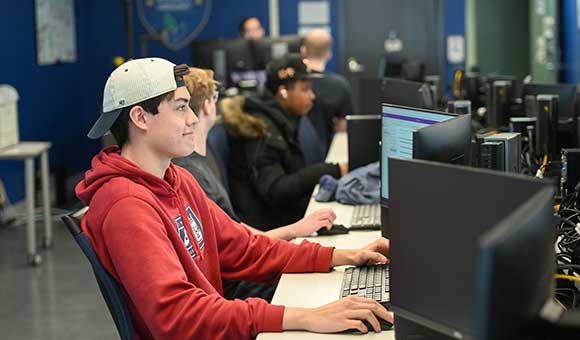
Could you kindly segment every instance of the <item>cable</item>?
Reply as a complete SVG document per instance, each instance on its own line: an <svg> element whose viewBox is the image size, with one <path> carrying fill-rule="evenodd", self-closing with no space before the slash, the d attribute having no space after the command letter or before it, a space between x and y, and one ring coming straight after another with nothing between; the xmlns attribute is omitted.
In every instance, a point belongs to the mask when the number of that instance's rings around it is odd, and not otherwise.
<svg viewBox="0 0 580 340"><path fill-rule="evenodd" d="M555 277L555 279L563 279L571 281L580 282L580 277L573 276L569 275L557 274L553 277Z"/></svg>
<svg viewBox="0 0 580 340"><path fill-rule="evenodd" d="M457 98L461 98L461 84L463 76L463 71L460 69L456 69L454 72L453 92L454 97Z"/></svg>
<svg viewBox="0 0 580 340"><path fill-rule="evenodd" d="M562 265L558 265L558 269L569 269L567 268L576 269L580 269L580 265L572 264L564 264Z"/></svg>

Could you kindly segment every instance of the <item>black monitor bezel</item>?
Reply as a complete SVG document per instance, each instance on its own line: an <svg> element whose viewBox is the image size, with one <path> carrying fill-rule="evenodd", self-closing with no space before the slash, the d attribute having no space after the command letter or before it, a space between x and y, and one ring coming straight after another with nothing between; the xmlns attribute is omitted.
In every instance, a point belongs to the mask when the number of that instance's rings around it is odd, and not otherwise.
<svg viewBox="0 0 580 340"><path fill-rule="evenodd" d="M382 102L381 105L380 119L381 129L381 142L379 159L380 163L381 179L382 181L382 177L383 159L382 161L383 153L383 145L382 141L383 131L383 122L382 124L384 108L386 106L400 109L404 109L424 112L438 114L456 118L462 115L458 114L447 112L429 109L404 106L386 103L387 102ZM389 199L382 196L382 188L381 186L380 195L380 202L382 207L387 208L389 207ZM383 185L382 182L381 180L381 185Z"/></svg>

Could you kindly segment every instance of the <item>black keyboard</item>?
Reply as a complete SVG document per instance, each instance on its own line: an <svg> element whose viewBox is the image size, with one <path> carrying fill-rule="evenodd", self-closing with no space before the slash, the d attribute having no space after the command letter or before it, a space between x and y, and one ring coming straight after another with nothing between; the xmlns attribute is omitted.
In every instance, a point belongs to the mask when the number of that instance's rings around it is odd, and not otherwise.
<svg viewBox="0 0 580 340"><path fill-rule="evenodd" d="M343 298L352 295L373 299L387 307L390 300L389 266L385 264L380 265L374 265L354 267L347 268L344 273L341 289L340 298Z"/></svg>
<svg viewBox="0 0 580 340"><path fill-rule="evenodd" d="M352 214L350 230L380 230L381 223L380 212L380 204L373 204L371 205L359 205L355 206Z"/></svg>

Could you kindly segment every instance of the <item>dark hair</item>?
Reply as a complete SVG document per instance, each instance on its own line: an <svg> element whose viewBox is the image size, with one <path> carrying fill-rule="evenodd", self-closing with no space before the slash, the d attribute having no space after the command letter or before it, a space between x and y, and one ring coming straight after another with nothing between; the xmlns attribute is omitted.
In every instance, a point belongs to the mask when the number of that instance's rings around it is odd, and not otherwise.
<svg viewBox="0 0 580 340"><path fill-rule="evenodd" d="M127 143L129 142L129 113L133 107L140 106L149 113L154 115L159 113L158 108L163 101L167 101L173 99L176 91L172 91L167 93L151 98L139 103L123 108L118 117L109 130L117 142L117 145L121 148Z"/></svg>
<svg viewBox="0 0 580 340"><path fill-rule="evenodd" d="M239 26L239 34L242 35L245 33L245 26L248 20L255 19L259 21L260 22L259 18L255 16L247 16L249 17L245 17L240 21Z"/></svg>

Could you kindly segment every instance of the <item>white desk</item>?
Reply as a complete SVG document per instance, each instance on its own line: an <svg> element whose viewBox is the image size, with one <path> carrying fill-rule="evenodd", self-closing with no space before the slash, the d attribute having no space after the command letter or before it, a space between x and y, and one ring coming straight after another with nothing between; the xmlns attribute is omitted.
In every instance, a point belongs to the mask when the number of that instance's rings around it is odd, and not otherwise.
<svg viewBox="0 0 580 340"><path fill-rule="evenodd" d="M0 149L0 159L19 160L24 160L25 166L25 182L27 223L26 227L27 241L27 259L29 264L36 265L40 264L41 258L37 251L36 240L35 220L34 169L34 158L40 156L41 164L41 178L43 205L45 232L44 237L42 242L43 246L48 247L52 244L52 228L50 212L49 184L48 171L48 151L52 144L48 142L22 142L15 145Z"/></svg>
<svg viewBox="0 0 580 340"><path fill-rule="evenodd" d="M345 267L337 267L329 273L293 274L283 274L272 301L273 304L284 305L290 307L318 307L338 299L344 270ZM320 334L301 331L288 331L280 333L262 333L258 335L257 340L309 339L351 339L355 336L359 338L389 340L394 339L394 330L378 333L370 332L365 335L339 334ZM306 237L310 241L317 242L325 246L333 246L346 249L361 247L380 237L380 231L367 231L363 232L354 232L344 235ZM316 202L312 197L308 207L307 213L323 207L332 207L337 215L336 223L349 225L353 207L340 204L336 202L324 203ZM346 162L348 158L347 151L347 133L337 133L334 138L327 156L327 162ZM302 242L302 237L295 242Z"/></svg>

